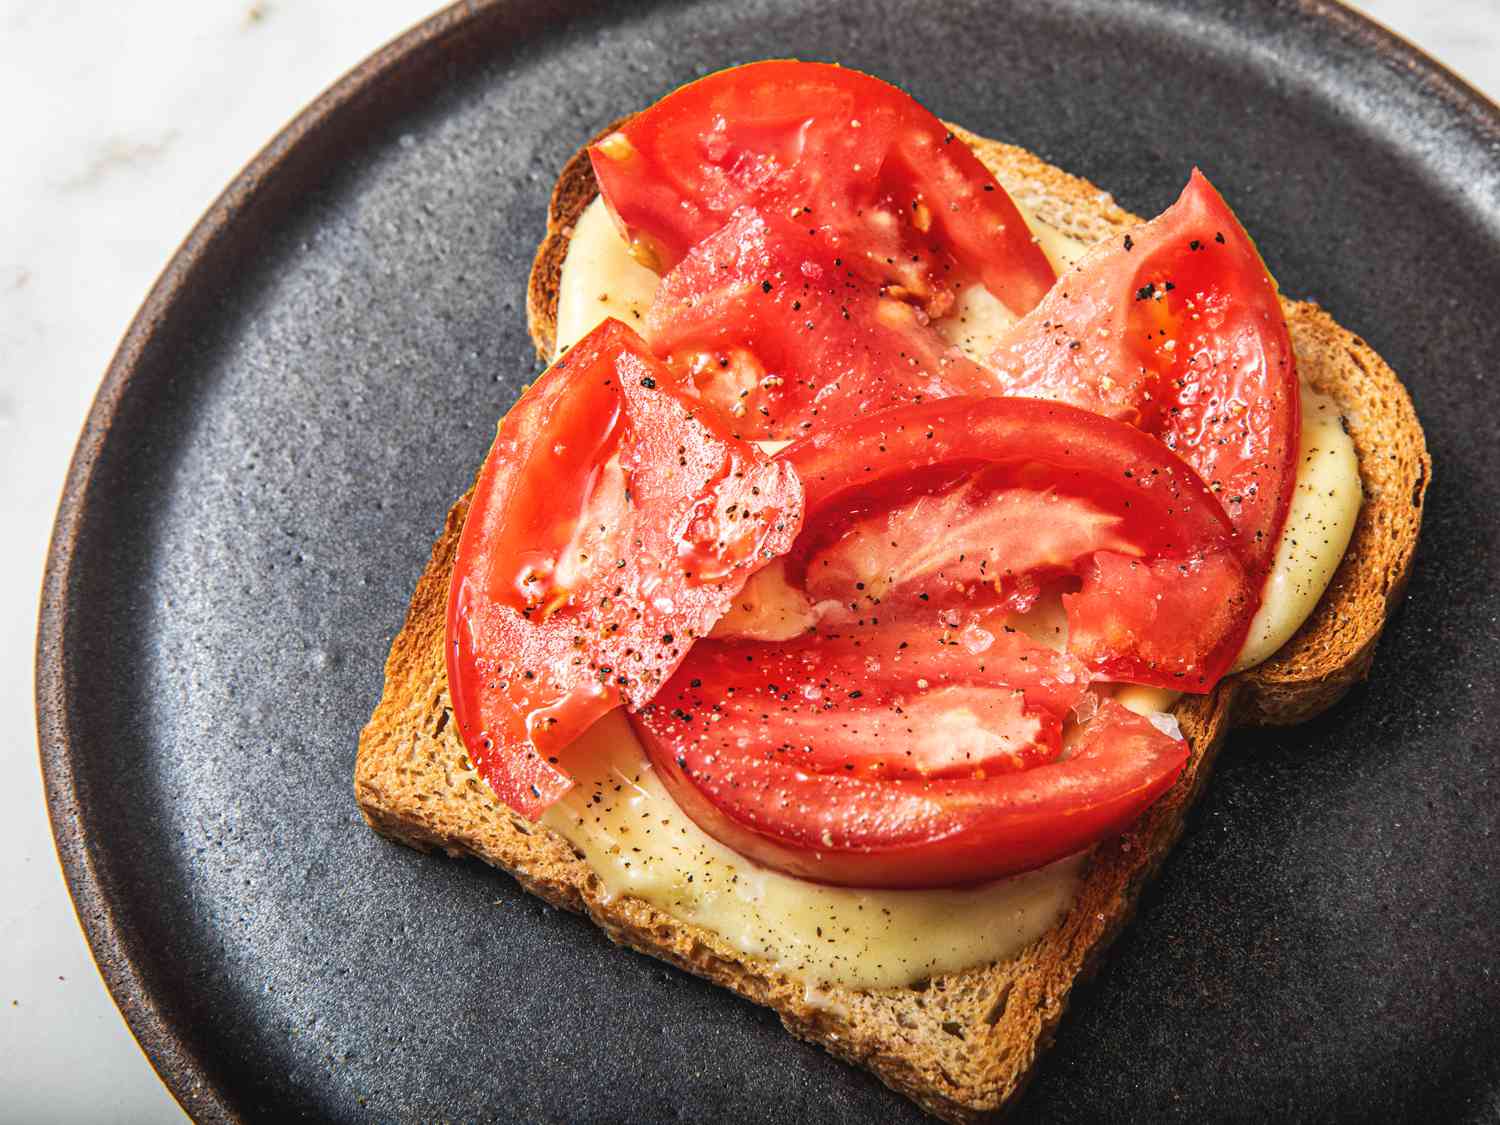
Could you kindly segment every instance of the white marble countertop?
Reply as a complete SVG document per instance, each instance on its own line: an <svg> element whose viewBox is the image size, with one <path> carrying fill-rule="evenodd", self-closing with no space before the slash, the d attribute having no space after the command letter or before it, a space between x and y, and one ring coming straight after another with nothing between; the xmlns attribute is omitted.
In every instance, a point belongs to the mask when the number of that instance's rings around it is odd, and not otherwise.
<svg viewBox="0 0 1500 1125"><path fill-rule="evenodd" d="M31 0L0 0L0 105L5 106L9 169L0 176L0 517L9 542L0 559L0 626L11 639L0 664L0 976L0 1120L111 1122L168 1121L183 1117L134 1043L101 983L68 901L48 828L37 761L32 695L33 641L43 559L61 483L83 418L117 340L157 274L190 225L252 154L293 114L355 62L429 12L435 0L144 0L125 5L38 4ZM1495 0L1371 0L1358 6L1442 60L1492 97L1500 98L1500 3Z"/></svg>

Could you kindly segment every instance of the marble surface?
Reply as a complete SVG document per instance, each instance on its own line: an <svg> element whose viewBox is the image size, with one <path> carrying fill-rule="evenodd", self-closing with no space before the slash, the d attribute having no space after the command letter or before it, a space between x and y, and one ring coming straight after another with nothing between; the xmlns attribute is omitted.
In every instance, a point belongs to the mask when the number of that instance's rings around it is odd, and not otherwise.
<svg viewBox="0 0 1500 1125"><path fill-rule="evenodd" d="M126 5L0 0L0 97L11 158L0 180L0 515L9 541L0 556L0 626L11 641L0 656L0 970L0 1119L109 1122L168 1121L182 1118L130 1036L98 978L67 898L48 829L35 750L31 673L37 597L53 512L78 430L114 346L155 276L192 223L239 168L289 117L355 62L428 12L431 0L142 0ZM1500 0L1371 0L1360 8L1430 52L1489 94L1500 99Z"/></svg>

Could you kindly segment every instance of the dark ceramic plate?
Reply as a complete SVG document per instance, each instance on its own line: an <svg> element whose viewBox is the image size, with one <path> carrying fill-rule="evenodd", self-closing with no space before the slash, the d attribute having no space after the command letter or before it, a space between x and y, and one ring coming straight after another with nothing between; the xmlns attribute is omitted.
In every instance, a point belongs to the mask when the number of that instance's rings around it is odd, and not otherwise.
<svg viewBox="0 0 1500 1125"><path fill-rule="evenodd" d="M341 81L256 159L197 227L150 296L108 372L78 449L57 522L43 604L37 679L43 754L55 834L82 922L123 1014L182 1105L201 1118L841 1121L915 1120L918 1111L867 1077L784 1035L772 1014L610 943L587 922L543 907L500 873L391 846L364 828L350 794L356 735L380 693L383 658L445 510L470 481L498 417L537 368L524 326L523 286L555 172L594 129L708 69L774 54L838 59L901 84L942 115L1025 146L1114 190L1125 206L1151 214L1172 199L1195 161L1213 173L1291 294L1314 296L1385 354L1411 387L1437 467L1416 574L1368 683L1323 720L1298 729L1236 735L1183 841L1098 978L1080 991L1022 1112L1027 1119L1494 1119L1500 1116L1500 714L1496 690L1500 243L1500 113L1432 62L1342 8L1316 3L735 1L623 10L501 2L464 4L438 15Z"/></svg>

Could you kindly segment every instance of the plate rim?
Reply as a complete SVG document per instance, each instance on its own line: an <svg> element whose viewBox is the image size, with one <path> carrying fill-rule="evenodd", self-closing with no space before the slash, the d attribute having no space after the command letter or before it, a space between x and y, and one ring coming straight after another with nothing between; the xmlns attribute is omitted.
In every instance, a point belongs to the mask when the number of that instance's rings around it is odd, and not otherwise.
<svg viewBox="0 0 1500 1125"><path fill-rule="evenodd" d="M456 0L407 29L351 68L298 113L251 158L201 216L169 258L122 337L86 415L64 482L46 555L39 608L34 677L39 756L53 841L73 908L103 982L132 1035L164 1085L192 1120L245 1121L230 1092L220 1085L158 1003L138 962L139 952L123 907L113 901L98 872L77 789L70 715L66 711L68 589L96 464L148 345L239 219L286 162L407 67L481 31L485 24L529 14L525 0ZM1500 143L1500 107L1474 86L1381 22L1336 0L1293 0L1292 9L1313 21L1312 33L1347 41L1394 66L1400 77Z"/></svg>

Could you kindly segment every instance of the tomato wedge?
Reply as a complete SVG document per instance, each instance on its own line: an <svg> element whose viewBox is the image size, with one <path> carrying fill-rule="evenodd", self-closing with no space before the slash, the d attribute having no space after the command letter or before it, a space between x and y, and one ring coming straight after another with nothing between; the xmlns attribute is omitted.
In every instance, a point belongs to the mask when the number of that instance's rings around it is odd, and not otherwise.
<svg viewBox="0 0 1500 1125"><path fill-rule="evenodd" d="M681 394L638 335L613 319L594 330L537 380L504 419L476 484L457 552L449 595L446 656L452 711L473 763L502 801L532 819L571 786L557 753L607 711L623 702L636 707L651 698L699 637L725 612L748 577L791 544L802 519L802 492L795 472L728 434L717 414Z"/></svg>
<svg viewBox="0 0 1500 1125"><path fill-rule="evenodd" d="M984 775L929 777L874 775L868 767L811 769L796 742L759 744L752 740L777 737L785 729L776 710L781 695L762 690L764 722L742 704L724 710L731 691L755 696L757 672L745 670L738 679L710 680L684 665L652 705L631 717L661 778L680 806L706 831L736 851L770 867L819 882L868 887L927 887L971 883L1026 871L1077 852L1127 827L1176 780L1187 758L1187 745L1107 699L1085 725L1069 757L1028 768ZM842 703L822 714L825 730L834 729L845 712ZM892 729L886 752L894 755L906 734ZM891 727L914 725L892 711ZM969 710L969 725L983 729L983 719ZM717 643L707 641L694 649L695 657ZM729 659L731 670L745 665Z"/></svg>
<svg viewBox="0 0 1500 1125"><path fill-rule="evenodd" d="M1128 425L1059 403L1017 398L954 398L876 415L812 436L778 455L795 466L806 494L807 526L786 557L787 579L815 600L842 598L827 609L835 619L888 616L905 608L1028 608L1043 584L1068 576L1082 581L1079 590L1065 594L1070 648L1098 678L1207 692L1230 667L1260 600L1234 549L1234 530L1202 480L1158 440ZM1114 560L1125 560L1133 617L1114 603L1127 584ZM1150 615L1149 634L1131 630Z"/></svg>
<svg viewBox="0 0 1500 1125"><path fill-rule="evenodd" d="M990 359L1006 394L1045 397L1135 424L1160 438L1206 480L1239 533L1240 552L1253 574L1262 575L1272 560L1295 485L1300 406L1294 355L1273 281L1245 231L1207 179L1196 169L1179 200L1159 217L1093 253L1060 280L1043 301L1014 327Z"/></svg>
<svg viewBox="0 0 1500 1125"><path fill-rule="evenodd" d="M996 392L995 378L948 343L911 304L881 294L827 248L818 232L769 218L756 208L741 207L662 279L647 319L646 333L654 349L701 398L729 414L739 435L762 440L791 440L868 413L933 398Z"/></svg>
<svg viewBox="0 0 1500 1125"><path fill-rule="evenodd" d="M864 280L936 317L949 311L958 284L978 280L1018 316L1033 308L1054 281L1054 273L1007 193L941 121L901 90L868 75L829 64L783 60L756 63L718 72L674 91L591 147L589 155L605 201L641 260L659 272L666 272L746 204L814 231L821 244Z"/></svg>

